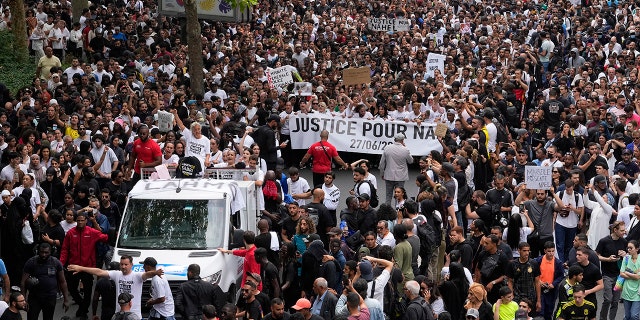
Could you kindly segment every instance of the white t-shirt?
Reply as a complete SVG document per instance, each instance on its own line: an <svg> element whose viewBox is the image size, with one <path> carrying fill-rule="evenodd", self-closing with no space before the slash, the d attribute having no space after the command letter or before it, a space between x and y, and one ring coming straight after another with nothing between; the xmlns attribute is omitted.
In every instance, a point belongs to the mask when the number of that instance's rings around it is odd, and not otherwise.
<svg viewBox="0 0 640 320"><path fill-rule="evenodd" d="M203 135L198 139L194 137L190 129L185 128L181 133L186 141L185 152L185 157L193 156L199 159L201 163L201 169L203 170L206 168L204 164L207 155L211 154L210 147L210 142L208 138Z"/></svg>
<svg viewBox="0 0 640 320"><path fill-rule="evenodd" d="M487 125L486 126L489 137L487 137L488 141L487 148L490 151L496 151L496 150L497 128L495 124L491 123Z"/></svg>
<svg viewBox="0 0 640 320"><path fill-rule="evenodd" d="M175 312L174 306L174 302L170 287L168 282L166 278L162 278L156 275L151 280L151 286L150 295L152 299L156 299L164 297L165 299L164 303L154 304L153 307L154 311L152 310L150 315L156 316L153 312L155 311L164 317L169 317L174 316Z"/></svg>
<svg viewBox="0 0 640 320"><path fill-rule="evenodd" d="M109 271L109 278L115 282L116 286L116 297L118 297L121 293L126 292L132 294L133 296L131 312L135 313L140 317L142 317L141 310L141 303L143 279L142 278L143 273L139 272L132 272L128 275L124 275L121 271ZM116 302L116 312L120 312L120 305Z"/></svg>

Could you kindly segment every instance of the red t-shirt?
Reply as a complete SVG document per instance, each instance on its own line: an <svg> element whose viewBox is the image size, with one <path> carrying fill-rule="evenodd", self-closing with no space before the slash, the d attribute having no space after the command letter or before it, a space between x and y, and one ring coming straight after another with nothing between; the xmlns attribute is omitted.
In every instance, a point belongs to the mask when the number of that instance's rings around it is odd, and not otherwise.
<svg viewBox="0 0 640 320"><path fill-rule="evenodd" d="M248 272L260 274L260 266L255 259L255 251L258 247L254 246L250 249L236 249L231 252L236 256L244 257L244 261L242 279L242 283L240 286L242 287L246 281L246 273ZM257 289L262 291L262 283L259 283Z"/></svg>
<svg viewBox="0 0 640 320"><path fill-rule="evenodd" d="M313 157L313 165L312 172L317 173L325 173L331 171L331 159L338 155L337 149L332 145L325 141L323 142L316 142L310 146L307 152L309 154ZM329 158L327 157L327 153L331 157Z"/></svg>
<svg viewBox="0 0 640 320"><path fill-rule="evenodd" d="M135 152L137 157L135 161L134 169L135 173L140 173L139 163L141 160L147 163L153 162L155 158L162 156L162 152L159 146L156 142L151 139L146 139L148 140L143 142L141 139L136 139L133 144L133 149Z"/></svg>

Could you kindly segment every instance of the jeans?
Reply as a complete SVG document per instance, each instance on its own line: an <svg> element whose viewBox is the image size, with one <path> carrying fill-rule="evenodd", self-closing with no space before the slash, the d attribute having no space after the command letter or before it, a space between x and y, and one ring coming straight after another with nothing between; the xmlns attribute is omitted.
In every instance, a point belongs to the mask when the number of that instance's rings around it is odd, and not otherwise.
<svg viewBox="0 0 640 320"><path fill-rule="evenodd" d="M623 300L625 312L624 319L625 320L640 320L640 301L631 301Z"/></svg>
<svg viewBox="0 0 640 320"><path fill-rule="evenodd" d="M615 291L613 290L617 277L612 277L603 275L603 285L604 283L602 308L600 311L600 320L607 320L607 313L609 313L609 320L615 320L619 302L621 295L621 291Z"/></svg>
<svg viewBox="0 0 640 320"><path fill-rule="evenodd" d="M559 260L563 263L567 261L569 252L573 245L573 241L576 235L577 228L568 228L556 223L555 226L555 231L556 247L558 255Z"/></svg>
<svg viewBox="0 0 640 320"><path fill-rule="evenodd" d="M547 320L551 320L553 317L554 307L557 299L556 290L557 289L551 289L553 290L549 290L549 292L545 293L541 293L541 313L544 319Z"/></svg>
<svg viewBox="0 0 640 320"><path fill-rule="evenodd" d="M385 180L386 192L386 197L385 202L390 205L393 198L394 193L394 189L397 187L402 187L404 188L405 181L397 181Z"/></svg>

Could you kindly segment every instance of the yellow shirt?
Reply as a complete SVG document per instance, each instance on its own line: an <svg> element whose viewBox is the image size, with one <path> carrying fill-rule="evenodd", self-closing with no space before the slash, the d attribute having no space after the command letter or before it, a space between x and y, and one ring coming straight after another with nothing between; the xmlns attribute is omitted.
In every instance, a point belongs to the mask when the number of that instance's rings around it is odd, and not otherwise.
<svg viewBox="0 0 640 320"><path fill-rule="evenodd" d="M41 68L40 78L43 79L47 80L49 79L51 74L50 69L53 67L62 67L61 62L59 58L53 55L49 59L46 55L42 57L41 57L38 63L37 67Z"/></svg>

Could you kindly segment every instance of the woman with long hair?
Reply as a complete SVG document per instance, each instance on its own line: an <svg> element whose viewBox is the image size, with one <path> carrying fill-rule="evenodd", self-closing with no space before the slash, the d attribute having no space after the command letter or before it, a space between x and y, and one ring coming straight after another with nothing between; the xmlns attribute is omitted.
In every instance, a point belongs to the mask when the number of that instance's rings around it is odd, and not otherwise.
<svg viewBox="0 0 640 320"><path fill-rule="evenodd" d="M300 296L301 292L300 281L298 274L298 264L296 256L296 248L293 242L286 242L281 245L280 253L282 264L281 268L282 270L282 293L285 303L285 311L292 307Z"/></svg>
<svg viewBox="0 0 640 320"><path fill-rule="evenodd" d="M464 268L461 263L454 262L449 265L449 275L444 277L442 282L438 287L439 292L442 293L442 298L446 310L452 313L453 319L462 319L459 317L463 314L465 298L469 289L469 284L464 272Z"/></svg>
<svg viewBox="0 0 640 320"><path fill-rule="evenodd" d="M528 214L527 210L522 211L522 216L520 214L512 214L509 220L509 223L503 234L502 240L506 242L512 250L513 256L515 258L519 257L518 246L520 242L527 242L527 236L533 232L534 225L531 219ZM523 226L522 217L526 218L527 226Z"/></svg>
<svg viewBox="0 0 640 320"><path fill-rule="evenodd" d="M436 318L440 314L445 311L444 301L441 296L440 292L438 288L433 281L429 281L423 276L419 276L425 278L420 283L421 288L420 292L422 297L429 303L433 311Z"/></svg>
<svg viewBox="0 0 640 320"><path fill-rule="evenodd" d="M393 198L391 202L392 206L394 206L396 210L399 210L404 204L408 197L406 190L404 187L396 187L394 190Z"/></svg>
<svg viewBox="0 0 640 320"><path fill-rule="evenodd" d="M637 319L640 308L640 296L638 292L640 288L640 277L637 272L640 271L640 262L638 258L638 252L639 246L637 240L630 240L627 245L627 255L623 258L620 270L620 275L624 280L622 287L621 297L623 301L625 314L624 319L625 320ZM616 288L618 288L618 284L616 282Z"/></svg>

